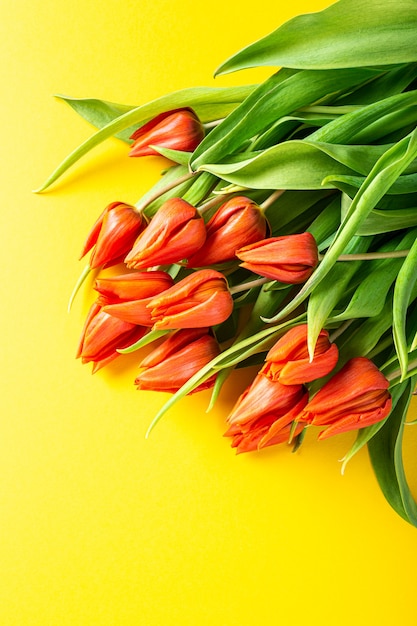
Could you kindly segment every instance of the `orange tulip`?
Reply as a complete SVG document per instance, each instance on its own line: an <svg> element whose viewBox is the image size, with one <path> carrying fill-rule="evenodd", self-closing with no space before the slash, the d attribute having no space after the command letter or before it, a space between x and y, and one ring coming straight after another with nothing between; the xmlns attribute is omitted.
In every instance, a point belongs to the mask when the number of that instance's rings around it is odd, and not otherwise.
<svg viewBox="0 0 417 626"><path fill-rule="evenodd" d="M207 237L203 246L188 259L188 267L195 267L211 266L217 264L236 260L236 250L242 247L264 238L267 231L267 223L258 205L250 199L243 196L237 196L223 204L213 215L206 225Z"/></svg>
<svg viewBox="0 0 417 626"><path fill-rule="evenodd" d="M130 149L129 156L134 157L153 155L160 154L152 146L167 148L175 150L190 152L194 150L204 137L204 128L199 119L193 110L189 108L181 108L162 113L157 116L136 130L130 137L134 142Z"/></svg>
<svg viewBox="0 0 417 626"><path fill-rule="evenodd" d="M104 312L102 308L98 303L94 303L91 307L85 322L76 355L84 363L93 362L93 373L97 371L120 355L116 350L124 348L139 340L147 331L147 329L118 319Z"/></svg>
<svg viewBox="0 0 417 626"><path fill-rule="evenodd" d="M174 283L172 277L164 271L150 271L124 274L108 278L102 278L95 281L95 288L100 295L97 301L103 308L104 312L130 323L150 327L153 323L148 305L154 296L171 287Z"/></svg>
<svg viewBox="0 0 417 626"><path fill-rule="evenodd" d="M371 360L364 357L358 357L352 359L321 388L300 414L299 419L303 423L328 427L320 433L319 439L323 439L336 434L369 426L383 420L390 413L392 405L391 395L388 390L389 382Z"/></svg>
<svg viewBox="0 0 417 626"><path fill-rule="evenodd" d="M208 333L208 329L183 329L175 332L143 360L140 366L143 370L134 382L139 390L150 390L174 393L205 365L218 355L220 351L218 343L213 336ZM192 393L212 387L215 381L216 374L194 389Z"/></svg>
<svg viewBox="0 0 417 626"><path fill-rule="evenodd" d="M330 373L336 365L338 358L338 349L336 344L330 342L327 331L323 330L319 333L314 352L314 357L310 362L307 346L307 324L294 326L282 336L270 350L265 358L266 362L261 371L269 378L274 381L278 380L283 384L300 384L309 382L322 377Z"/></svg>
<svg viewBox="0 0 417 626"><path fill-rule="evenodd" d="M121 262L126 254L130 249L144 226L144 222L141 214L136 211L135 207L121 202L113 202L106 207L92 228L84 245L80 258L84 257L89 251L93 248L89 264L91 268L104 267L108 267Z"/></svg>
<svg viewBox="0 0 417 626"><path fill-rule="evenodd" d="M314 238L309 232L305 233L269 238L241 248L236 253L237 257L242 261L241 266L259 275L288 284L295 284L303 282L309 277L318 263L318 249Z"/></svg>
<svg viewBox="0 0 417 626"><path fill-rule="evenodd" d="M263 374L259 373L251 384L239 398L227 420L229 427L224 436L232 437L232 447L237 447L237 453L251 451L289 440L292 425L308 401L308 393L303 385L284 385L279 382L273 382ZM303 430L304 424L297 423L293 434L297 435Z"/></svg>
<svg viewBox="0 0 417 626"><path fill-rule="evenodd" d="M125 262L128 268L141 269L159 265L163 265L180 262L198 250L204 243L206 236L206 231L203 219L192 205L180 198L173 198L166 201L159 209L147 227L139 236L135 242L132 249L126 257Z"/></svg>
<svg viewBox="0 0 417 626"><path fill-rule="evenodd" d="M224 275L214 270L208 269L194 272L183 279L164 292L152 299L148 306L150 308L155 330L169 329L209 327L220 323L226 320L233 311L233 300L228 289L227 281Z"/></svg>

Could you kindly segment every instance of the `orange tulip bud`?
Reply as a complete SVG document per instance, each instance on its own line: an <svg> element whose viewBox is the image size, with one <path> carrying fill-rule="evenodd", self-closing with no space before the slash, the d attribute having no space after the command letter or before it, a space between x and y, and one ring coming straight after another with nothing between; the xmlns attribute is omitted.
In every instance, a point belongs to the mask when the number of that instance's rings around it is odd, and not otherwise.
<svg viewBox="0 0 417 626"><path fill-rule="evenodd" d="M104 312L102 308L98 303L94 303L91 307L83 328L76 356L81 359L83 363L93 362L93 373L119 356L117 349L124 348L139 340L147 331L147 329L127 322L122 321Z"/></svg>
<svg viewBox="0 0 417 626"><path fill-rule="evenodd" d="M237 196L228 201L221 206L206 224L207 236L205 243L193 256L189 257L187 266L192 267L210 266L221 263L232 261L236 259L236 250L241 247L252 243L264 238L267 231L267 223L258 205L250 199L243 196Z"/></svg>
<svg viewBox="0 0 417 626"><path fill-rule="evenodd" d="M115 202L108 205L93 226L84 245L80 258L84 256L94 247L91 256L89 264L91 268L104 267L108 267L121 262L126 254L130 249L144 226L144 222L142 217L133 206L120 202Z"/></svg>
<svg viewBox="0 0 417 626"><path fill-rule="evenodd" d="M309 277L318 263L318 249L314 238L309 232L299 234L268 238L241 248L236 253L237 257L242 260L241 266L259 275L288 284L295 284L303 282Z"/></svg>
<svg viewBox="0 0 417 626"><path fill-rule="evenodd" d="M172 277L164 271L150 271L124 274L108 278L96 279L95 288L100 295L97 301L103 308L104 312L130 323L150 327L153 323L148 305L154 296L171 287L174 283Z"/></svg>
<svg viewBox="0 0 417 626"><path fill-rule="evenodd" d="M284 385L279 382L274 382L259 372L251 384L240 396L227 420L229 427L225 435L233 438L231 447L236 447L238 453L254 450L288 440L292 423L297 417L308 401L308 393L303 385ZM296 435L303 429L304 425L297 426Z"/></svg>
<svg viewBox="0 0 417 626"><path fill-rule="evenodd" d="M186 329L177 331L170 336L159 346L150 353L142 362L140 366L143 370L134 382L139 390L150 390L174 393L204 366L220 353L220 348L215 338L208 333L208 329ZM192 393L213 387L216 375L214 375L193 390Z"/></svg>
<svg viewBox="0 0 417 626"><path fill-rule="evenodd" d="M150 308L155 330L169 329L209 327L220 323L226 320L233 311L233 300L228 289L227 281L223 274L210 269L193 272L166 291L152 299L148 306Z"/></svg>
<svg viewBox="0 0 417 626"><path fill-rule="evenodd" d="M181 108L162 113L145 124L135 131L130 137L134 142L129 152L129 156L136 157L160 154L152 146L167 148L175 150L190 152L194 150L204 137L204 128L199 119L193 110L189 108Z"/></svg>
<svg viewBox="0 0 417 626"><path fill-rule="evenodd" d="M323 330L319 333L314 352L314 358L310 361L307 345L307 323L292 328L283 335L270 350L265 358L266 362L261 371L269 378L274 381L278 380L283 384L300 384L310 382L329 374L336 365L338 358L338 349L336 344L330 342L327 331Z"/></svg>
<svg viewBox="0 0 417 626"><path fill-rule="evenodd" d="M299 421L318 426L328 426L319 435L320 440L336 434L369 426L383 420L390 413L392 405L391 395L388 390L389 382L371 360L364 357L358 357L352 359L322 387L307 405L300 415Z"/></svg>
<svg viewBox="0 0 417 626"><path fill-rule="evenodd" d="M180 198L172 198L162 205L146 228L139 236L134 244L132 249L126 257L125 262L128 268L140 269L179 262L185 259L201 247L206 237L206 231L203 219L192 205Z"/></svg>

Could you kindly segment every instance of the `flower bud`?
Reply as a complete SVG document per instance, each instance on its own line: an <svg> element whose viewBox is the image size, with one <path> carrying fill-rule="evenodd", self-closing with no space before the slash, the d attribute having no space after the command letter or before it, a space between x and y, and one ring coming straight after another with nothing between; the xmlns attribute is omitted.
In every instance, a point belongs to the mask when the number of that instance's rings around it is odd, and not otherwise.
<svg viewBox="0 0 417 626"><path fill-rule="evenodd" d="M182 261L195 252L203 245L206 237L206 231L203 219L192 205L180 198L173 198L166 201L159 209L143 232L139 236L135 242L132 249L126 257L125 262L128 268L142 269L158 265L166 265Z"/></svg>
<svg viewBox="0 0 417 626"><path fill-rule="evenodd" d="M204 137L204 127L193 110L189 108L181 108L162 113L157 116L136 130L130 137L134 142L130 149L129 156L134 157L153 155L160 155L152 146L181 151L192 152Z"/></svg>
<svg viewBox="0 0 417 626"><path fill-rule="evenodd" d="M233 300L228 288L227 281L223 274L210 269L193 272L164 292L152 299L148 305L154 322L153 330L209 327L225 321L233 311Z"/></svg>
<svg viewBox="0 0 417 626"><path fill-rule="evenodd" d="M136 211L135 207L121 202L113 202L106 207L92 228L84 245L80 258L84 257L89 251L93 248L89 264L91 269L99 267L108 267L121 262L126 254L130 249L144 226L144 222L141 214Z"/></svg>
<svg viewBox="0 0 417 626"><path fill-rule="evenodd" d="M220 353L219 345L213 336L209 334L207 328L177 330L146 357L139 366L144 369L135 380L138 389L168 392L174 393L180 388L195 374ZM192 393L213 387L216 375L214 375L193 390Z"/></svg>
<svg viewBox="0 0 417 626"><path fill-rule="evenodd" d="M308 393L303 385L284 385L279 382L273 382L259 372L251 384L238 399L231 413L227 419L229 426L225 436L232 437L232 447L236 447L238 453L251 451L289 440L292 424L306 404L308 399ZM304 428L304 424L297 424L293 435L297 435Z"/></svg>
<svg viewBox="0 0 417 626"><path fill-rule="evenodd" d="M389 382L372 361L364 357L357 357L352 359L323 386L312 399L301 413L299 417L300 422L314 425L327 427L319 435L320 440L336 434L369 426L382 420L389 415L392 405L391 395L388 390Z"/></svg>
<svg viewBox="0 0 417 626"><path fill-rule="evenodd" d="M252 200L243 196L236 196L222 205L218 209L206 224L207 237L203 246L188 259L188 267L201 267L214 265L235 260L237 249L264 238L267 231L267 223L259 206Z"/></svg>
<svg viewBox="0 0 417 626"><path fill-rule="evenodd" d="M240 265L258 275L289 284L297 284L307 280L318 263L318 250L314 237L308 232L278 237L272 237L241 248L236 253L237 257L243 261Z"/></svg>
<svg viewBox="0 0 417 626"><path fill-rule="evenodd" d="M76 356L81 359L83 363L93 362L93 373L97 371L120 355L117 350L127 347L141 338L147 331L147 329L128 322L123 321L104 312L101 306L97 303L93 303L87 316L81 336Z"/></svg>
<svg viewBox="0 0 417 626"><path fill-rule="evenodd" d="M269 351L266 357L266 362L261 371L269 378L274 381L278 381L284 384L303 384L322 377L330 373L337 364L338 356L338 349L336 344L330 342L327 330L323 330L319 333L314 352L314 358L310 361L307 343L307 323L293 327L284 334Z"/></svg>
<svg viewBox="0 0 417 626"><path fill-rule="evenodd" d="M153 323L148 305L154 296L171 287L174 282L171 276L164 271L150 271L124 274L108 278L96 279L95 288L100 295L97 301L102 306L104 312L130 323L150 327Z"/></svg>

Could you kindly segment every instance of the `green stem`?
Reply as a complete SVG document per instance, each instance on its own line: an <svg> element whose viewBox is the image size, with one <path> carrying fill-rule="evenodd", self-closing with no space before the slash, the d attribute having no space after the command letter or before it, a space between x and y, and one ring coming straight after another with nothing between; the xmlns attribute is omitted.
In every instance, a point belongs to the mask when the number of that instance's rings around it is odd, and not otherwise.
<svg viewBox="0 0 417 626"><path fill-rule="evenodd" d="M270 281L270 278L261 277L261 278L250 281L236 285L230 288L229 289L230 294L233 295L240 292L249 290L249 289L263 285Z"/></svg>
<svg viewBox="0 0 417 626"><path fill-rule="evenodd" d="M260 208L261 208L263 213L280 197L282 196L285 191L285 189L280 189L275 191L269 196L260 204Z"/></svg>
<svg viewBox="0 0 417 626"><path fill-rule="evenodd" d="M397 258L403 258L407 256L410 250L397 250L399 251L385 252L372 252L360 254L352 254L340 255L337 259L337 261L354 261L386 259ZM320 255L319 260L323 259L325 255Z"/></svg>

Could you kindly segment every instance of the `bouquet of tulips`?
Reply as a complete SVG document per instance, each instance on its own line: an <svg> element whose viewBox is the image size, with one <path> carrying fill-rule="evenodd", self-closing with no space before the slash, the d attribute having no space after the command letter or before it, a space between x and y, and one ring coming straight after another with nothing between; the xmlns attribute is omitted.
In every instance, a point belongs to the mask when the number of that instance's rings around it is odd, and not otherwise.
<svg viewBox="0 0 417 626"><path fill-rule="evenodd" d="M297 449L311 425L319 427L319 439L357 430L355 442L344 458L344 464L366 444L380 487L392 507L406 520L417 526L417 508L404 473L401 448L407 413L417 378L417 8L416 0L363 0L358 11L357 0L340 0L321 12L298 16L230 58L217 71L223 73L259 66L279 67L262 84L220 88L192 87L136 107L93 99L64 99L98 130L59 166L39 191L43 191L98 143L114 135L128 144L129 157L164 156L168 166L155 186L133 206L118 200L105 208L89 234L81 255L91 254L70 300L91 270L97 273L94 288L98 294L85 322L77 354L83 363L92 362L94 372L124 354L155 342L141 363L135 386L172 394L149 428L180 398L203 389L212 389L211 404L215 401L225 380L233 369L256 365L254 380L239 398L227 419L226 434L239 454L287 442ZM104 277L99 270L118 265L119 273Z"/></svg>

